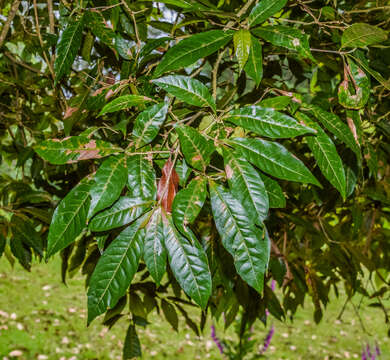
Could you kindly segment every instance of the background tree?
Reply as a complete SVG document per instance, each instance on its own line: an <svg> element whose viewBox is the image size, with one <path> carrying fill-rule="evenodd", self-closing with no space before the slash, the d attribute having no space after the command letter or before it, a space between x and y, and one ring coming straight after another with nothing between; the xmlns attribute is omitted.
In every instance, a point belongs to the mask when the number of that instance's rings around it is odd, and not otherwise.
<svg viewBox="0 0 390 360"><path fill-rule="evenodd" d="M63 260L62 278L81 269L88 287L88 322L105 313L104 322L110 326L127 313L126 302L130 302L130 323L124 347L124 358L141 354L135 326L145 326L148 313L157 308L176 330L179 312L195 332L203 328L207 314L217 319L224 313L227 327L242 310L241 330L242 335L257 318L266 322L265 309L278 319L293 315L309 294L315 307L314 320L320 321L332 288L337 295L342 286L350 299L357 292L373 299L372 305L381 307L388 322L388 315L381 300L388 293L389 247L389 116L390 64L388 32L390 9L388 2L348 1L206 1L32 1L1 1L0 113L2 146L0 253L30 269L32 255L48 258L59 251ZM190 320L185 307L195 303L203 309L199 321ZM284 288L281 303L267 284L272 277ZM368 283L362 283L365 270L370 274Z"/></svg>

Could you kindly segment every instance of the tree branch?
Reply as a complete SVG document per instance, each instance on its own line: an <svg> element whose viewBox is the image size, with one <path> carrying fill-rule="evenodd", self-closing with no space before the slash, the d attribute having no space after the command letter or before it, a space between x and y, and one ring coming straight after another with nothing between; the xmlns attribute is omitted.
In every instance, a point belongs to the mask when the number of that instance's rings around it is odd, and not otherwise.
<svg viewBox="0 0 390 360"><path fill-rule="evenodd" d="M5 40L12 22L15 16L21 2L21 0L15 0L13 3L11 8L7 19L3 27L2 31L0 35L0 48L1 48Z"/></svg>

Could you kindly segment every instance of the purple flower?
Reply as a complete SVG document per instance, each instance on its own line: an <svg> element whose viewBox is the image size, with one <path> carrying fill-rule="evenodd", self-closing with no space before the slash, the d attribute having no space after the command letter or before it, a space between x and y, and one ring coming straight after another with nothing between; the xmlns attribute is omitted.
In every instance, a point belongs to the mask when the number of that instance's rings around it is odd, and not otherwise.
<svg viewBox="0 0 390 360"><path fill-rule="evenodd" d="M273 278L271 282L271 287L272 291L275 291L276 283L276 282Z"/></svg>
<svg viewBox="0 0 390 360"><path fill-rule="evenodd" d="M274 330L274 325L272 325L270 330L267 335L264 341L263 348L261 352L261 354L265 353L269 346L272 338L274 334L275 328Z"/></svg>
<svg viewBox="0 0 390 360"><path fill-rule="evenodd" d="M372 356L370 346L368 342L366 345L366 351L367 357L368 359L372 358Z"/></svg>
<svg viewBox="0 0 390 360"><path fill-rule="evenodd" d="M368 360L367 357L366 350L365 352L364 346L362 350L362 355L361 360Z"/></svg>
<svg viewBox="0 0 390 360"><path fill-rule="evenodd" d="M375 346L376 355L380 356L381 354L381 353L378 342L377 343L376 341Z"/></svg>
<svg viewBox="0 0 390 360"><path fill-rule="evenodd" d="M211 337L214 342L217 346L221 354L223 354L223 347L219 339L216 335L215 325L211 325Z"/></svg>

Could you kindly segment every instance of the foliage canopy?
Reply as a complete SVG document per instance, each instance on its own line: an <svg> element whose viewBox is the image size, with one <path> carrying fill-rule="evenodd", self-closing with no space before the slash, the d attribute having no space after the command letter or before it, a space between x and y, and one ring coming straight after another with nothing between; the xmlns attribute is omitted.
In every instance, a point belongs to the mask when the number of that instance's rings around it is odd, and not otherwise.
<svg viewBox="0 0 390 360"><path fill-rule="evenodd" d="M242 309L242 334L257 318L266 321L266 309L279 320L293 314L309 294L315 306L314 320L320 321L332 289L337 295L341 286L350 298L357 292L373 299L372 305L384 308L381 299L389 289L390 121L390 55L388 35L390 11L389 1L346 1L229 0L93 1L2 1L1 5L0 62L0 131L2 156L0 195L0 253L29 269L33 255L47 259L59 251L63 260L62 279L82 269L88 288L88 322L105 313L104 322L110 326L127 313L125 303L130 302L131 319L124 349L125 359L141 354L135 327L147 325L147 314L159 308L169 323L177 330L177 311L184 315L188 325L197 333L204 325L207 314L219 319L224 312L227 327ZM195 303L203 309L198 324L189 318L184 307ZM283 288L283 298L280 302L269 287L271 277ZM370 274L369 284L361 282L366 271Z"/></svg>

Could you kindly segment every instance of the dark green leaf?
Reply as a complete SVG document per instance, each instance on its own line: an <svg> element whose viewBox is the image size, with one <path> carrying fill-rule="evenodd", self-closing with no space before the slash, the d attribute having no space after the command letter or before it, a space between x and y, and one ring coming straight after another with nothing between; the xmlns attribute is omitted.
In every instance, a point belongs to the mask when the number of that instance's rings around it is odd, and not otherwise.
<svg viewBox="0 0 390 360"><path fill-rule="evenodd" d="M162 299L161 302L161 306L164 316L169 323L175 331L178 331L178 316L176 311L173 305L167 302L166 300Z"/></svg>
<svg viewBox="0 0 390 360"><path fill-rule="evenodd" d="M226 45L231 39L233 35L232 31L213 30L193 35L181 41L170 49L168 51L158 65L154 73L154 77L159 77L165 72L182 68L190 65L194 63L198 60L207 56L210 55Z"/></svg>
<svg viewBox="0 0 390 360"><path fill-rule="evenodd" d="M281 10L286 4L288 0L261 0L252 10L249 16L248 21L248 25L253 26L262 23L269 18Z"/></svg>
<svg viewBox="0 0 390 360"><path fill-rule="evenodd" d="M387 37L387 32L378 27L371 25L363 23L354 23L345 30L342 35L341 42L343 48L350 47L364 47L380 43L386 41Z"/></svg>
<svg viewBox="0 0 390 360"><path fill-rule="evenodd" d="M117 111L127 109L134 106L148 102L152 101L153 100L149 98L141 95L124 95L117 98L104 106L102 110L100 112L98 116L108 113L116 112Z"/></svg>
<svg viewBox="0 0 390 360"><path fill-rule="evenodd" d="M262 50L262 46L259 40L252 36L249 55L248 60L244 68L246 74L254 80L257 86L259 85L263 76L263 67Z"/></svg>
<svg viewBox="0 0 390 360"><path fill-rule="evenodd" d="M201 107L206 107L208 106L212 108L215 113L216 107L215 102L206 86L198 80L187 76L177 75L172 75L166 77L160 78L152 81L152 82L180 100L189 104Z"/></svg>
<svg viewBox="0 0 390 360"><path fill-rule="evenodd" d="M86 25L90 28L94 35L99 38L100 41L109 46L113 46L113 41L115 37L115 32L107 25L103 16L99 13L95 11L87 11L85 14L85 21Z"/></svg>
<svg viewBox="0 0 390 360"><path fill-rule="evenodd" d="M151 163L140 155L136 155L128 158L127 161L127 166L128 176L127 181L129 192L129 196L146 200L155 200L157 192L156 181L156 175Z"/></svg>
<svg viewBox="0 0 390 360"><path fill-rule="evenodd" d="M131 324L130 324L126 334L123 350L123 360L128 359L132 359L136 357L140 357L142 356L141 345L137 334L135 325Z"/></svg>
<svg viewBox="0 0 390 360"><path fill-rule="evenodd" d="M280 186L277 181L274 180L263 174L262 173L261 177L263 181L268 195L269 203L269 207L272 208L282 208L286 207L286 200L282 190Z"/></svg>
<svg viewBox="0 0 390 360"><path fill-rule="evenodd" d="M293 155L284 147L280 144L259 139L237 138L232 141L232 143L245 157L250 162L265 172L271 175L281 179L313 184L319 186L321 186L317 180L300 160Z"/></svg>

